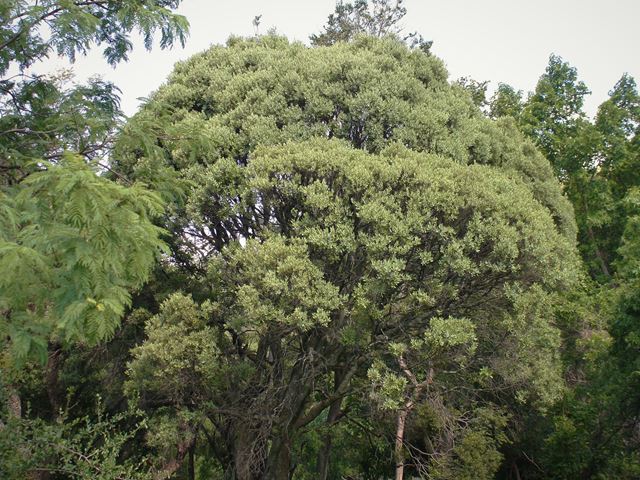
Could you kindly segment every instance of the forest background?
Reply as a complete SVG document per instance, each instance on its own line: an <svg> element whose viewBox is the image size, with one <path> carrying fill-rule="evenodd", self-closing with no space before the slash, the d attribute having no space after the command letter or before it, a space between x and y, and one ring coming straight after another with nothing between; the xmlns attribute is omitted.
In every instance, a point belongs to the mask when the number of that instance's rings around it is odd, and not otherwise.
<svg viewBox="0 0 640 480"><path fill-rule="evenodd" d="M486 83L465 76L451 82L430 41L404 30L405 5L381 0L339 4L309 48L272 33L261 35L261 17L254 18L254 36L237 38L177 65L168 82L127 122L121 112L118 87L100 78L73 84L68 72L37 76L38 63L56 53L71 60L91 50L101 51L111 65L128 59L132 32L139 30L148 49L159 36L162 49L186 41L187 20L173 13L179 2L4 2L0 35L2 184L0 275L3 349L0 472L7 478L398 478L637 478L639 474L640 268L640 101L633 76L622 74L592 118L583 112L588 89L572 66L555 54L529 95L502 83L489 95Z"/></svg>

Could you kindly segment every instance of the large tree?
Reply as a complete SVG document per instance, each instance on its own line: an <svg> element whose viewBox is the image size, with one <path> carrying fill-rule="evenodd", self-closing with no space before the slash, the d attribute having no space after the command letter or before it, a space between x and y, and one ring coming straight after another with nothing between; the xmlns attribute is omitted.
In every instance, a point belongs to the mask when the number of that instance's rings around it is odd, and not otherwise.
<svg viewBox="0 0 640 480"><path fill-rule="evenodd" d="M72 85L68 74L36 75L38 63L55 54L74 60L78 54L85 54L92 44L103 47L104 56L111 65L125 59L132 46L130 36L135 29L142 33L147 48L151 48L154 34L160 32L162 48L184 41L187 25L184 18L172 12L179 1L105 1L65 2L48 0L35 3L16 1L4 2L0 8L0 189L2 208L0 216L0 332L5 343L8 338L15 357L22 361L34 352L46 360L48 340L57 343L71 340L95 342L113 334L130 300L130 290L142 285L155 261L159 245L159 230L152 225L150 217L161 212L161 201L156 195L122 177L109 180L102 173L109 169L108 158L114 135L122 120L117 87L107 82L92 78L86 85Z"/></svg>
<svg viewBox="0 0 640 480"><path fill-rule="evenodd" d="M512 121L493 122L484 118L464 89L450 87L441 61L396 40L362 37L351 43L310 49L275 36L247 40L233 39L177 66L171 77L126 127L115 156L120 174L146 181L172 202L163 226L171 232L171 274L191 276L182 293L170 295L147 324L147 340L134 350L127 389L152 414L159 433L171 427L176 462L199 445L235 478L288 478L311 430L323 428L316 472L326 476L326 459L341 454L330 451L331 431L353 404L370 392L369 413L374 414L375 397L399 415L407 398L438 414L446 428L428 431L433 449L422 461L433 475L450 476L479 467L489 475L497 468L496 453L487 464L470 454L476 444L495 454L499 438L502 411L515 401L541 408L559 395L558 334L552 323L552 291L571 282L575 266L573 247L575 232L571 211L546 159L519 135ZM412 389L402 366L405 362L419 383L431 378L429 389ZM465 439L466 448L452 449L453 436ZM473 412L471 422L459 412Z"/></svg>
<svg viewBox="0 0 640 480"><path fill-rule="evenodd" d="M322 33L310 35L311 44L315 46L329 46L341 41L346 42L353 40L357 35L367 35L377 37L392 36L407 42L413 47L417 47L428 53L433 42L424 40L421 35L415 33L403 34L403 27L401 23L407 12L403 0L356 0L352 2L346 2L339 0L336 4L334 13L330 14Z"/></svg>
<svg viewBox="0 0 640 480"><path fill-rule="evenodd" d="M35 2L9 0L0 3L0 375L2 381L0 387L0 475L4 478L46 478L53 471L83 478L113 478L131 474L135 462L123 461L117 454L130 437L115 430L115 423L128 423L90 415L85 425L62 412L67 395L58 376L68 354L112 337L131 301L132 292L147 280L163 245L159 239L162 232L151 220L163 210L160 196L121 176L106 177L113 138L123 119L119 106L119 90L112 84L96 78L77 86L67 71L48 76L37 73L43 61L55 54L71 60L93 48L102 48L107 61L113 65L126 59L132 47L131 35L138 30L149 49L158 34L162 49L185 40L187 21L172 11L180 4L178 0L70 1L44 0ZM95 398L85 398L86 404L93 404Z"/></svg>
<svg viewBox="0 0 640 480"><path fill-rule="evenodd" d="M640 115L640 99L634 79L626 73L614 86L608 99L599 106L594 122L588 119L582 109L582 100L588 89L578 78L576 69L554 54L534 91L523 103L521 92L502 84L491 102L491 115L495 118L510 116L516 119L524 132L532 138L554 163L556 171L575 210L578 229L578 247L592 281L585 279L577 290L566 292L560 315L564 338L563 358L569 388L563 399L546 419L523 412L529 423L536 426L523 435L523 441L510 448L512 472L520 471L528 478L636 478L639 470L638 439L634 431L638 425L637 369L638 353L636 339L638 285L637 280L637 226L639 171L638 138Z"/></svg>

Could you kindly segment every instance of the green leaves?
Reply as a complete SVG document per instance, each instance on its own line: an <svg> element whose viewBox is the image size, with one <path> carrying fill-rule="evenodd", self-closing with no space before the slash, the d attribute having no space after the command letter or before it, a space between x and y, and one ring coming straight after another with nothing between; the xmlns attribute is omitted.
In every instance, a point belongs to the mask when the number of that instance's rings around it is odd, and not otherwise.
<svg viewBox="0 0 640 480"><path fill-rule="evenodd" d="M162 212L162 204L157 196L138 185L123 187L98 176L81 159L69 154L58 165L42 164L45 169L31 175L19 185L8 191L14 194L6 205L11 214L5 216L0 241L0 308L3 312L1 329L12 338L12 347L17 357L22 359L35 352L42 354L47 338L52 334L67 341L96 342L112 335L130 300L130 290L139 287L147 278L163 246L159 238L163 231L152 224L152 219Z"/></svg>
<svg viewBox="0 0 640 480"><path fill-rule="evenodd" d="M159 90L125 128L114 155L118 172L156 186L162 192L184 180L195 186L176 205L171 228L176 237L172 242L174 252L199 252L191 259L211 255L196 238L209 238L213 233L215 249L246 235L256 226L246 216L233 222L220 220L252 199L239 197L238 185L243 182L244 167L252 164L252 155L262 147L319 138L339 138L362 150L377 154L396 142L414 150L441 155L462 164L475 163L496 166L509 171L530 185L535 198L552 211L555 221L569 238L575 235L573 213L545 159L529 144L524 141L511 121L502 121L495 124L482 117L463 90L448 85L444 68L438 59L410 49L394 39L377 40L363 37L349 44L337 44L329 48L309 49L300 44L290 44L282 37L264 36L253 39L231 39L228 47L217 46L178 65L169 82ZM309 190L316 189L317 208L328 214L330 209L321 205L329 199L320 195L320 185L308 185ZM328 246L347 240L347 232L336 231L331 234L336 241L317 240ZM191 272L201 267L198 260L180 260ZM377 215L372 204L370 215Z"/></svg>
<svg viewBox="0 0 640 480"><path fill-rule="evenodd" d="M0 438L0 470L6 480L22 480L35 472L43 472L54 475L67 475L84 480L104 480L121 479L142 480L150 478L147 459L137 455L131 456L131 443L145 426L144 420L138 412L130 411L108 416L98 397L97 412L93 415L71 420L66 415L55 423L49 424L41 419L11 417L2 419L2 434Z"/></svg>
<svg viewBox="0 0 640 480"><path fill-rule="evenodd" d="M23 1L6 2L0 16L0 75L4 75L13 61L22 70L37 61L47 57L53 48L58 55L66 56L73 61L77 54L86 54L91 44L105 45L104 56L112 64L125 60L132 46L129 36L135 28L143 35L146 47L150 49L154 33L160 31L160 48L171 47L176 41L184 45L188 24L185 18L172 12L180 4L179 0L158 0L149 2L137 0L128 0L121 2L88 1L84 2L75 2L71 0L44 0L34 5ZM45 37L42 30L45 22L49 30L49 35Z"/></svg>
<svg viewBox="0 0 640 480"><path fill-rule="evenodd" d="M377 423L376 405L408 415L413 405L437 419L423 433L428 439L418 456L428 462L462 442L447 470L469 476L477 463L487 478L497 468L507 415L528 405L542 410L562 392L559 333L553 323L553 292L573 285L577 270L574 214L547 160L518 132L514 119L486 120L463 89L449 85L441 62L394 39L357 38L354 42L312 49L273 35L249 39L232 39L178 65L169 80L126 126L114 153L116 173L147 182L172 203L163 223L171 233L171 260L179 279L187 278L193 296L173 294L147 326L147 339L136 350L129 372L129 393L151 409L158 403L171 406L171 412L191 411L196 418L220 418L225 436L208 429L238 463L263 474L279 452L291 451L327 408L336 419L343 404L368 423ZM497 421L470 423L466 413L482 411L496 412ZM489 459L485 464L474 453L474 445ZM371 389L377 404L361 394ZM333 419L323 428L333 432Z"/></svg>
<svg viewBox="0 0 640 480"><path fill-rule="evenodd" d="M216 344L217 335L215 330L206 325L211 309L209 303L201 306L195 304L191 298L180 293L173 293L161 306L159 314L146 321L145 330L147 337L146 342L132 350L133 359L128 366L129 379L126 386L127 393L132 397L141 401L165 401L171 404L183 405L192 403L196 396L203 398L207 397L206 385L212 386L224 373L221 367L220 352Z"/></svg>
<svg viewBox="0 0 640 480"><path fill-rule="evenodd" d="M235 297L232 312L226 320L239 332L255 330L259 336L270 330L281 331L284 336L289 327L301 332L320 327L327 327L341 300L337 287L323 280L323 273L309 258L306 245L300 241L287 242L281 236L273 236L260 243L250 239L244 247L233 249L221 259L213 261L211 265L211 271L219 283L218 287L223 296Z"/></svg>

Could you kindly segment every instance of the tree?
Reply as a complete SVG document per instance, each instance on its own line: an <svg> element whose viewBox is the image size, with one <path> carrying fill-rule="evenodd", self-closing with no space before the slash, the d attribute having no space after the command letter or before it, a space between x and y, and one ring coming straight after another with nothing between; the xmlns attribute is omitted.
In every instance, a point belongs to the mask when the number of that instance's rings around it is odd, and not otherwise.
<svg viewBox="0 0 640 480"><path fill-rule="evenodd" d="M552 160L567 195L574 206L578 228L578 244L585 266L593 280L585 279L579 288L564 295L558 314L563 333L565 374L569 388L560 403L544 418L532 416L530 411L523 414L530 425L537 425L523 435L521 441L509 449L510 463L518 477L521 468L526 478L634 478L638 473L637 439L632 430L638 426L636 385L637 351L633 324L636 318L637 284L635 278L635 233L637 216L638 112L639 99L635 81L625 73L610 93L610 98L600 106L594 122L589 121L582 111L582 99L588 88L578 79L576 70L556 56L552 56L546 72L524 105L510 86L494 95L491 114L495 117L514 116L525 133L530 136ZM530 467L530 458L536 458L535 468ZM528 452L520 462L521 451Z"/></svg>
<svg viewBox="0 0 640 480"><path fill-rule="evenodd" d="M91 44L104 45L104 55L110 64L125 60L132 45L128 37L135 28L143 34L146 47L151 49L154 32L160 31L162 48L184 41L187 25L185 19L171 12L180 2L130 0L116 3L103 1L71 2L46 1L35 4L20 1L3 3L0 32L0 155L0 194L3 200L0 264L3 274L0 294L1 330L4 338L9 338L19 360L35 352L44 360L48 341L52 335L64 340L97 341L112 334L129 302L129 290L140 286L147 277L156 257L160 231L152 225L151 218L161 212L160 198L125 180L121 186L99 174L110 168L106 156L121 118L117 87L95 78L86 85L65 88L66 75L48 77L24 73L26 68L36 64L54 52L73 61L77 55L86 53ZM7 77L10 67L19 70L17 75Z"/></svg>
<svg viewBox="0 0 640 480"><path fill-rule="evenodd" d="M503 83L499 83L498 87L489 102L489 114L490 118L497 119L503 117L510 116L519 120L523 107L523 92L519 90L517 91L510 85Z"/></svg>
<svg viewBox="0 0 640 480"><path fill-rule="evenodd" d="M574 137L584 115L582 111L584 96L590 93L586 85L577 79L577 70L571 66L560 57L556 55L551 55L545 73L539 80L535 91L527 102L522 113L521 122L523 131L533 138L543 153L555 168L561 179L578 167L571 162L571 158L566 158L562 154L565 150L565 143Z"/></svg>
<svg viewBox="0 0 640 480"><path fill-rule="evenodd" d="M640 350L638 346L638 301L640 290L638 279L638 230L639 226L637 189L631 191L627 200L629 215L619 251L620 256L616 266L616 288L602 287L598 297L598 308L609 324L606 331L592 331L582 337L578 345L584 361L584 380L570 391L555 413L551 430L546 439L542 459L549 472L553 472L553 478L612 478L631 479L636 477L640 471L640 445L637 435L637 430L640 423L640 398L638 394L638 373L640 369Z"/></svg>
<svg viewBox="0 0 640 480"><path fill-rule="evenodd" d="M0 328L3 338L9 338L16 357L23 360L32 353L46 361L48 340L53 337L64 341L95 342L112 336L130 301L130 289L138 287L146 280L163 244L159 239L161 231L150 220L162 210L160 198L138 186L125 187L98 176L79 158L69 154L56 165L42 163L43 169L30 175L20 183L19 192L13 197L2 193L4 207L1 218L2 232L0 236L0 270L4 273L0 282L0 308L4 313Z"/></svg>
<svg viewBox="0 0 640 480"><path fill-rule="evenodd" d="M104 46L103 54L111 65L126 59L133 46L129 36L133 30L138 30L143 36L147 49L152 47L154 34L159 31L161 35L160 48L170 47L177 40L183 43L188 25L185 18L172 12L179 4L180 0L157 0L146 2L131 0L116 3L99 0L90 0L82 2L63 2L56 0L46 0L34 5L21 1L7 1L2 4L2 22L0 32L0 74L5 75L12 63L22 70L47 57L54 52L73 61L78 54L86 54L92 45Z"/></svg>
<svg viewBox="0 0 640 480"><path fill-rule="evenodd" d="M627 196L640 185L640 177L637 170L640 165L640 98L634 78L624 74L610 93L610 98L599 107L594 126L600 137L597 154L598 173L594 177L602 186L603 193L600 202L603 214L593 220L600 251L605 251L609 269L613 270L620 259L619 250L628 220L635 215L635 210L627 208L634 203L627 200Z"/></svg>
<svg viewBox="0 0 640 480"><path fill-rule="evenodd" d="M71 77L66 71L49 77L34 73L40 62L55 53L72 61L94 45L103 47L106 59L111 65L126 59L132 45L129 37L135 29L143 35L146 47L151 48L154 35L160 32L162 49L185 40L187 21L172 11L180 1L15 1L4 1L0 7L0 277L0 366L3 383L0 422L3 436L0 471L15 472L14 478L43 478L52 471L86 478L90 473L108 478L133 475L133 464L118 454L130 437L113 433L111 419L92 424L96 414L89 415L84 430L74 418L67 419L62 412L66 392L60 388L59 374L72 344L87 347L112 337L131 301L131 293L147 280L164 244L159 240L163 230L153 225L153 218L163 211L162 199L139 184L110 172L109 155L115 134L123 119L116 86L95 78L84 85L70 85ZM34 412L25 407L33 391L46 392L50 404ZM14 466L17 445L22 458Z"/></svg>
<svg viewBox="0 0 640 480"><path fill-rule="evenodd" d="M68 2L45 0L36 4L20 1L5 1L0 11L0 78L1 146L3 155L0 171L4 183L14 183L30 172L24 170L29 160L41 158L52 160L58 158L67 149L94 159L108 148L113 130L120 118L118 91L112 84L98 80L92 80L85 86L65 88L65 76L52 77L26 73L26 69L55 54L74 60L78 54L86 54L91 45L104 46L103 53L107 61L113 65L126 59L132 45L129 36L136 29L142 34L147 48L152 48L154 34L159 30L161 48L171 47L177 40L183 44L188 26L185 18L170 11L180 3L175 0L159 0L150 2L135 0L120 2L101 1Z"/></svg>
<svg viewBox="0 0 640 480"><path fill-rule="evenodd" d="M595 241L606 257L612 283L603 285L596 291L597 307L608 324L606 330L589 332L578 344L584 356L584 382L575 386L563 403L563 411L556 414L552 431L547 440L548 448L544 450L545 460L557 473L558 478L592 477L613 478L635 478L640 470L637 434L639 405L637 376L639 361L637 338L638 313L637 304L639 288L638 279L638 179L631 166L637 163L638 95L634 80L625 74L610 93L610 98L600 106L594 127L600 135L597 157L598 169L591 174L591 182L600 185L599 208L590 210L587 225L592 228L592 237L584 238L583 243ZM571 453L560 457L553 452L560 450ZM602 212L598 218L593 213Z"/></svg>
<svg viewBox="0 0 640 480"><path fill-rule="evenodd" d="M414 32L403 37L401 36L403 29L399 24L407 12L403 4L405 0L371 0L370 5L368 0L356 0L352 3L340 0L336 3L335 12L329 15L327 23L324 28L324 33L310 35L311 44L315 46L328 46L340 42L346 42L352 40L358 35L367 35L376 37L393 36L397 38L401 38L413 47L417 47L427 53L432 45L432 41L425 41L422 36Z"/></svg>
<svg viewBox="0 0 640 480"><path fill-rule="evenodd" d="M470 77L462 77L457 80L454 83L467 91L470 95L475 105L480 108L484 108L488 104L486 96L487 86L489 82L487 81L480 82L475 80Z"/></svg>
<svg viewBox="0 0 640 480"><path fill-rule="evenodd" d="M124 455L129 445L144 426L134 412L127 412L109 417L101 410L103 406L98 403L98 411L86 417L51 424L40 418L26 418L10 417L5 424L0 422L0 471L6 480L20 480L26 478L75 478L85 480L95 479L104 480L145 480L151 478L150 471L142 457L128 458ZM131 420L138 423L131 424Z"/></svg>
<svg viewBox="0 0 640 480"><path fill-rule="evenodd" d="M559 335L551 323L552 290L572 282L574 265L572 213L548 163L517 131L512 121L491 122L483 117L464 90L450 87L440 61L393 39L361 37L351 43L312 49L272 36L230 40L227 47L215 47L177 66L171 78L127 125L116 150L114 169L128 177L143 180L173 201L163 226L171 232L172 265L197 281L193 288L170 296L147 325L147 340L135 349L126 390L154 418L152 425L172 425L175 461L183 459L185 446L201 445L235 478L287 478L310 430L322 428L316 472L326 472L326 460L342 452L331 452L329 439L348 409L373 388L367 373L376 364L392 378L402 378L401 364L389 355L389 343L410 351L417 339L436 343L462 325L472 328L477 344L462 375L452 375L448 356L435 365L429 397L417 399L428 409L442 403L448 425L463 425L458 412L498 411L515 401L541 407L558 397L562 383L557 354ZM431 431L437 462L429 468L452 471L475 458L468 449L449 453L452 439L444 430ZM455 428L456 437L494 452L500 423L477 420L471 430ZM430 370L418 354L410 368L419 375ZM166 186L175 183L187 186L177 196ZM140 135L157 139L141 143Z"/></svg>
<svg viewBox="0 0 640 480"><path fill-rule="evenodd" d="M574 206L579 232L580 249L592 276L602 282L612 281L612 269L624 224L623 214L619 208L621 190L616 185L625 185L608 179L613 173L613 165L633 165L632 131L637 123L637 111L637 93L633 80L626 76L617 84L610 99L601 106L595 123L588 122L582 110L583 98L589 92L585 84L578 80L576 69L552 54L545 74L540 78L535 91L526 102L519 119L522 130L533 139L554 166ZM630 170L626 170L624 176L627 183L634 178Z"/></svg>

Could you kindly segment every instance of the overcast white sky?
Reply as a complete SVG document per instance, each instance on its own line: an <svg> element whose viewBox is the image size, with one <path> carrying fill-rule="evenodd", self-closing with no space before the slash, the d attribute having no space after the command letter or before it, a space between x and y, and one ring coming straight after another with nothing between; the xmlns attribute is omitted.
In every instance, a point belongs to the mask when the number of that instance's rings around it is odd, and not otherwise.
<svg viewBox="0 0 640 480"><path fill-rule="evenodd" d="M477 80L491 80L493 89L501 81L526 91L532 90L543 71L552 52L560 55L578 69L579 75L593 93L586 101L586 111L592 115L622 74L627 71L640 82L640 0L405 0L408 13L403 22L407 31L418 31L426 38L434 41L433 50L447 65L452 79L467 75ZM148 53L138 41L128 63L110 68L96 50L87 57L78 59L73 68L79 80L97 74L117 84L122 90L122 106L128 115L135 113L139 103L137 99L148 95L164 82L174 63L217 43L224 43L230 34L253 35L252 18L262 13L261 34L273 27L290 38L305 41L311 33L319 32L335 5L335 0L184 0L179 12L187 17L191 25L190 36L184 49L179 47L163 51L157 48ZM46 66L50 69L62 65L61 61L52 58Z"/></svg>

